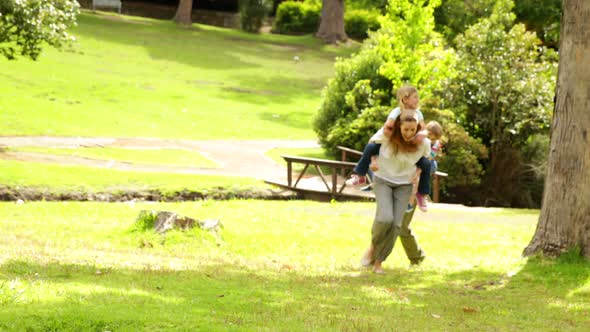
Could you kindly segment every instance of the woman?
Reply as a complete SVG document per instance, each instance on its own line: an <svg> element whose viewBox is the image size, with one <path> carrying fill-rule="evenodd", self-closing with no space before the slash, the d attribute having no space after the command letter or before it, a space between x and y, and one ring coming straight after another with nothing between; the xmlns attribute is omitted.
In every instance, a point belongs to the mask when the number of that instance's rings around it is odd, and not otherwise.
<svg viewBox="0 0 590 332"><path fill-rule="evenodd" d="M412 184L418 181L418 172L415 164L422 157L427 157L430 153L430 143L427 138L418 143L413 140L414 136L421 128L416 112L403 112L394 123L391 136L381 146L379 155L372 167L375 171L374 190L377 204L377 208L372 230L372 240L363 260L373 263L373 272L378 273L383 273L382 264L392 252L397 236L407 236L409 231L409 221L403 222L404 213L406 209L408 200L412 193ZM412 253L408 253L411 260Z"/></svg>

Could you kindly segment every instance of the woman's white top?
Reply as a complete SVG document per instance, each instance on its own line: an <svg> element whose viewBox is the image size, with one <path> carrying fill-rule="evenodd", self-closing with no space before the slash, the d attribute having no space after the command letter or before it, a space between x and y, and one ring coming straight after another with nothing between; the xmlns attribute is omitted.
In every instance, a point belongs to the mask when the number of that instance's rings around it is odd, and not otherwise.
<svg viewBox="0 0 590 332"><path fill-rule="evenodd" d="M417 152L404 152L398 151L397 154L394 154L390 143L386 141L382 143L377 161L379 168L374 174L378 177L388 182L395 184L410 184L416 170L416 164L421 157L428 157L430 154L430 140L426 138L419 144Z"/></svg>

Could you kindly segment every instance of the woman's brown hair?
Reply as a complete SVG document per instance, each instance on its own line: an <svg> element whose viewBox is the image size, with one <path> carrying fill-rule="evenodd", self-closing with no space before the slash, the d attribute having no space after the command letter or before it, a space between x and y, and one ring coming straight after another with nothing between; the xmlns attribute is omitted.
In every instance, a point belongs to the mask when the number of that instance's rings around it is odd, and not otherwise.
<svg viewBox="0 0 590 332"><path fill-rule="evenodd" d="M412 122L416 123L417 127L416 132L417 133L421 130L421 126L419 121L415 112L402 112L395 121L392 134L389 140L393 150L393 153L396 154L399 152L416 152L418 149L418 143L408 142L404 140L401 131L401 127L402 123L408 122Z"/></svg>

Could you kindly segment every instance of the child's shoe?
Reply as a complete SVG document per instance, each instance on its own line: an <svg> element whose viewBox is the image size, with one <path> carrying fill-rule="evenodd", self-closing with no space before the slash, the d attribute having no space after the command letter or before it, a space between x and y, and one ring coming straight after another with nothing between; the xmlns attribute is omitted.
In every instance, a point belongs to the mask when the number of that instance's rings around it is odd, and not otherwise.
<svg viewBox="0 0 590 332"><path fill-rule="evenodd" d="M370 184L364 187L360 188L361 191L363 191L367 192L372 190L372 184Z"/></svg>
<svg viewBox="0 0 590 332"><path fill-rule="evenodd" d="M367 183L366 177L365 176L361 176L356 174L352 174L350 179L349 177L349 179L345 181L345 184L349 186L358 186L363 185Z"/></svg>
<svg viewBox="0 0 590 332"><path fill-rule="evenodd" d="M405 212L407 213L412 212L412 211L414 208L414 206L412 204L408 203L407 208Z"/></svg>
<svg viewBox="0 0 590 332"><path fill-rule="evenodd" d="M428 208L427 209L427 204L426 197L423 195L419 193L416 193L416 198L417 204L419 208L422 212L427 212Z"/></svg>

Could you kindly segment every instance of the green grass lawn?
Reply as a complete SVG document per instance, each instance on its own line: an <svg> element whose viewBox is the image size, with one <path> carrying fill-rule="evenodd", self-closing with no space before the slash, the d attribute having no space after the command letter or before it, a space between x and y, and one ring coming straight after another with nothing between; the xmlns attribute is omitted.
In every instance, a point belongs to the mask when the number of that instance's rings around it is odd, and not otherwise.
<svg viewBox="0 0 590 332"><path fill-rule="evenodd" d="M376 275L358 267L358 260L368 241L374 207L373 203L339 203L239 201L204 201L200 202L159 204L141 203L0 203L0 229L8 230L0 234L0 330L118 331L197 330L224 331L372 331L395 330L431 331L587 331L590 327L590 263L577 259L522 259L520 254L532 235L539 211L500 209L462 209L450 206L432 207L428 214L416 214L413 227L428 256L421 267L410 268L399 245L385 265L387 275ZM152 232L135 230L134 221L141 209L173 211L200 219L220 218L224 226L219 239L205 231L172 232L163 237Z"/></svg>
<svg viewBox="0 0 590 332"><path fill-rule="evenodd" d="M0 59L0 91L11 98L0 98L0 132L4 135L44 135L124 137L149 137L195 139L311 139L315 138L310 122L321 101L321 90L333 73L335 57L349 55L358 46L342 47L326 46L312 36L254 35L234 30L195 24L190 29L179 27L172 22L102 13L83 12L78 18L79 26L72 31L78 40L73 49L61 52L47 47L38 62L22 59L15 61Z"/></svg>
<svg viewBox="0 0 590 332"><path fill-rule="evenodd" d="M14 188L36 188L53 192L80 191L94 192L103 191L130 190L145 190L154 189L164 192L180 191L184 189L199 190L217 187L240 189L239 188L261 187L265 186L261 181L250 178L222 176L150 172L135 172L93 167L51 164L0 160L0 184Z"/></svg>
<svg viewBox="0 0 590 332"><path fill-rule="evenodd" d="M215 168L219 165L212 160L207 158L199 152L177 149L141 149L119 148L50 148L24 147L18 148L10 148L9 151L30 152L57 155L74 156L102 160L111 160L136 164L144 164L168 166L181 167Z"/></svg>

